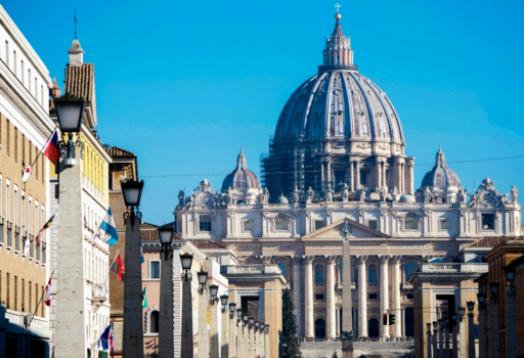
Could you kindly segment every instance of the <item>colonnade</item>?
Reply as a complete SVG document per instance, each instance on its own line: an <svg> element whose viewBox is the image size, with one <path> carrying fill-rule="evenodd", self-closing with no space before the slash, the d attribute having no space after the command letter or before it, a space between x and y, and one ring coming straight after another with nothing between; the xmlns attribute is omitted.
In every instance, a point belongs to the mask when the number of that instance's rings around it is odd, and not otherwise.
<svg viewBox="0 0 524 358"><path fill-rule="evenodd" d="M305 339L315 339L315 319L325 318L326 339L337 339L339 334L337 327L338 322L337 295L337 287L338 277L336 268L338 256L305 256L293 258L293 274L291 278L294 290L293 294L294 304L298 325L303 322ZM403 333L402 327L403 321L401 317L401 286L402 282L401 265L401 257L380 255L379 260L379 307L380 317L375 317L379 322L379 334L380 338L401 337ZM356 267L358 271L358 277L356 284L356 297L358 321L358 337L368 337L369 306L368 301L368 270L369 256L351 256L352 260L356 260ZM325 315L319 315L315 307L315 294L314 263L317 258L321 258L325 264ZM394 314L396 317L394 325L382 325L382 318L384 313ZM301 292L302 278L301 272L303 272L303 293ZM301 294L303 294L303 306Z"/></svg>

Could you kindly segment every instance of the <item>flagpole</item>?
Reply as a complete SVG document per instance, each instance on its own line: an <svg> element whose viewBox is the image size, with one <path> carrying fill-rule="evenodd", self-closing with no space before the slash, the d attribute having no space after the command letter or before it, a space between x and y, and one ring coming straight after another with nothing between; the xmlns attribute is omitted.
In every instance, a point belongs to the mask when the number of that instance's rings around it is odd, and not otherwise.
<svg viewBox="0 0 524 358"><path fill-rule="evenodd" d="M47 139L43 147L39 152L33 161L30 165L30 167L34 167L33 166L37 161L42 154L45 149L47 145L51 139L54 133L58 127L56 125L55 127L51 133L51 134Z"/></svg>
<svg viewBox="0 0 524 358"><path fill-rule="evenodd" d="M49 286L49 279L36 306L32 316L31 316L27 325L27 328L29 328L31 324L33 319L37 312L39 307L42 302L46 292L47 287ZM55 271L53 270L50 276L50 278L51 280L53 276Z"/></svg>

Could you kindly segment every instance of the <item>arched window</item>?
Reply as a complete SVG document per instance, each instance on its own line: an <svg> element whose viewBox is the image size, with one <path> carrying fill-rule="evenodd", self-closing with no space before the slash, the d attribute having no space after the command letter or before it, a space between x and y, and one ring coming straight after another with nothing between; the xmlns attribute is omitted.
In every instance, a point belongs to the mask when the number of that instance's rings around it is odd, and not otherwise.
<svg viewBox="0 0 524 358"><path fill-rule="evenodd" d="M275 227L276 231L288 231L289 229L289 218L284 215L278 215L275 220Z"/></svg>
<svg viewBox="0 0 524 358"><path fill-rule="evenodd" d="M368 283L372 285L376 285L378 280L377 279L377 269L376 265L372 264L368 266Z"/></svg>
<svg viewBox="0 0 524 358"><path fill-rule="evenodd" d="M419 226L419 219L417 215L413 213L410 213L406 215L404 219L404 230L418 230Z"/></svg>
<svg viewBox="0 0 524 358"><path fill-rule="evenodd" d="M150 323L149 330L150 328L150 333L158 333L159 331L159 311L155 310L150 313Z"/></svg>
<svg viewBox="0 0 524 358"><path fill-rule="evenodd" d="M315 266L315 281L316 285L324 285L325 281L324 268L321 264Z"/></svg>

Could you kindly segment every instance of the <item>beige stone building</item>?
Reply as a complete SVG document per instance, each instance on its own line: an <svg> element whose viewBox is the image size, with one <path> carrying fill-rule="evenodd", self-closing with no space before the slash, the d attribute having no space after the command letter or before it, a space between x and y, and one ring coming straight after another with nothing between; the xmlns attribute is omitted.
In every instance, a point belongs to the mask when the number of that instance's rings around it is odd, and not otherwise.
<svg viewBox="0 0 524 358"><path fill-rule="evenodd" d="M411 349L417 327L414 320L415 290L408 277L430 259L452 260L468 245L485 236L503 235L512 237L520 234L521 210L517 189L513 187L507 195L499 192L491 179L485 178L471 195L463 187L458 176L447 164L445 154L440 148L436 153L434 167L424 175L419 187L414 181L415 159L406 154L407 143L398 113L384 91L359 72L350 39L342 32L341 13L336 13L334 33L327 39L322 63L315 74L298 87L283 108L262 166L262 184L249 168L244 153L239 154L235 168L215 190L206 179L191 193L180 192L175 214L178 233L182 239L194 242L214 240L234 252L240 265L277 264L292 288L299 333L303 340L302 348L306 357L315 357L318 350L340 351L338 340L346 324L359 341L359 353L375 354L378 340L384 350ZM246 304L263 306L264 296L245 291L237 298L244 308ZM342 259L344 239L349 241L351 261L345 268ZM350 277L351 299L343 300L344 278ZM383 314L395 315L395 325L383 325Z"/></svg>
<svg viewBox="0 0 524 358"><path fill-rule="evenodd" d="M0 312L0 320L7 319L0 327L0 356L14 356L15 352L36 356L44 356L49 337L49 328L47 320L47 310L42 299L48 276L47 267L48 232L43 233L39 242L35 240L39 231L51 214L49 210L49 198L47 194L49 175L47 160L43 155L39 155L55 125L49 117L49 94L51 83L48 70L43 62L2 6L0 4L0 304L6 312ZM26 183L22 181L23 170L27 165L32 165L32 175Z"/></svg>

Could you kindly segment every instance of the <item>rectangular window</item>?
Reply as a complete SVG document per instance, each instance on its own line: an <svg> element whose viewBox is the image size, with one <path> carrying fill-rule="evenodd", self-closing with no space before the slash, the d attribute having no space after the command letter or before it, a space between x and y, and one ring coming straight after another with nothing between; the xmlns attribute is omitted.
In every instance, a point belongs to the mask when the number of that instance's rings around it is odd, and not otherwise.
<svg viewBox="0 0 524 358"><path fill-rule="evenodd" d="M16 274L14 277L14 297L13 308L15 311L18 310L18 277Z"/></svg>
<svg viewBox="0 0 524 358"><path fill-rule="evenodd" d="M378 221L376 220L368 220L368 227L372 228L370 229L378 230Z"/></svg>
<svg viewBox="0 0 524 358"><path fill-rule="evenodd" d="M13 208L13 222L15 226L18 226L19 224L19 202L18 193L18 189L15 185L14 189L13 198L14 201L12 202L14 203Z"/></svg>
<svg viewBox="0 0 524 358"><path fill-rule="evenodd" d="M484 213L481 215L482 225L482 230L494 230L495 228L495 215L490 213Z"/></svg>
<svg viewBox="0 0 524 358"><path fill-rule="evenodd" d="M275 227L276 231L288 231L289 229L289 221L287 217L282 215L279 215L275 220Z"/></svg>
<svg viewBox="0 0 524 358"><path fill-rule="evenodd" d="M36 282L34 285L34 292L35 296L34 306L35 304L34 312L36 312L37 311L39 307L38 308L39 300L38 289L38 285Z"/></svg>
<svg viewBox="0 0 524 358"><path fill-rule="evenodd" d="M248 219L247 219L242 222L242 231L245 232L252 232L254 227L253 221Z"/></svg>
<svg viewBox="0 0 524 358"><path fill-rule="evenodd" d="M413 231L414 230L418 230L418 217L414 214L407 214L405 218L404 219L404 230L409 230Z"/></svg>
<svg viewBox="0 0 524 358"><path fill-rule="evenodd" d="M16 50L13 50L13 71L15 75L16 77L17 75L17 54Z"/></svg>
<svg viewBox="0 0 524 358"><path fill-rule="evenodd" d="M10 156L10 149L11 139L10 134L11 128L11 124L9 120L7 120L6 123L6 151L8 156Z"/></svg>
<svg viewBox="0 0 524 358"><path fill-rule="evenodd" d="M32 313L34 312L32 308L32 283L33 282L29 281L28 286L28 312Z"/></svg>
<svg viewBox="0 0 524 358"><path fill-rule="evenodd" d="M199 231L204 232L211 232L212 228L212 224L211 217L208 215L200 215L199 218Z"/></svg>
<svg viewBox="0 0 524 358"><path fill-rule="evenodd" d="M25 162L26 157L26 138L24 134L22 134L21 139L22 152L21 161L22 165L29 164Z"/></svg>
<svg viewBox="0 0 524 358"><path fill-rule="evenodd" d="M370 293L368 296L369 299L372 300L377 300L378 298L378 294L376 293Z"/></svg>
<svg viewBox="0 0 524 358"><path fill-rule="evenodd" d="M317 220L315 220L314 225L314 229L317 230L318 230L326 226L326 221L321 219Z"/></svg>
<svg viewBox="0 0 524 358"><path fill-rule="evenodd" d="M152 279L160 279L160 261L150 261L149 270L149 278Z"/></svg>
<svg viewBox="0 0 524 358"><path fill-rule="evenodd" d="M21 311L24 312L25 312L25 279L21 279Z"/></svg>
<svg viewBox="0 0 524 358"><path fill-rule="evenodd" d="M318 300L324 300L325 297L324 294L315 294L315 299Z"/></svg>
<svg viewBox="0 0 524 358"><path fill-rule="evenodd" d="M21 63L21 81L24 86L25 86L25 70L24 61L22 58Z"/></svg>
<svg viewBox="0 0 524 358"><path fill-rule="evenodd" d="M8 67L9 67L10 62L9 59L9 43L6 39L5 44L5 62Z"/></svg>
<svg viewBox="0 0 524 358"><path fill-rule="evenodd" d="M10 183L8 182L6 182L6 213L5 211L7 221L11 221L10 210Z"/></svg>
<svg viewBox="0 0 524 358"><path fill-rule="evenodd" d="M6 273L6 307L9 309L11 307L10 302L11 304L10 297L10 273Z"/></svg>
<svg viewBox="0 0 524 358"><path fill-rule="evenodd" d="M450 229L450 223L449 219L445 218L443 218L439 220L439 231L445 231Z"/></svg>
<svg viewBox="0 0 524 358"><path fill-rule="evenodd" d="M17 162L18 162L18 128L16 127L14 127L14 161Z"/></svg>

